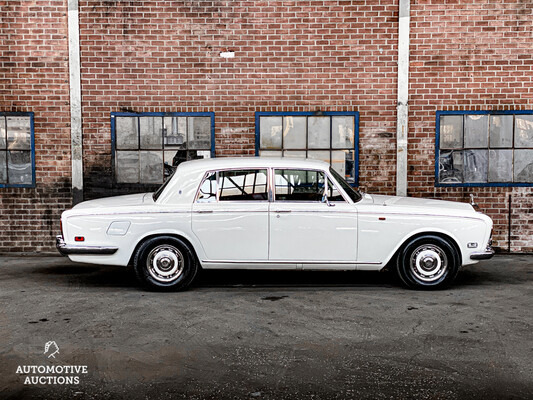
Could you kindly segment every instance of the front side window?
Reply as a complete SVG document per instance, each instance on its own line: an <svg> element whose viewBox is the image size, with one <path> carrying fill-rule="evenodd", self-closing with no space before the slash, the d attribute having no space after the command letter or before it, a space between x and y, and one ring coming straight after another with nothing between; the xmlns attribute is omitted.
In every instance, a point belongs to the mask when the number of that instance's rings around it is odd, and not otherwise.
<svg viewBox="0 0 533 400"><path fill-rule="evenodd" d="M0 113L0 187L33 187L35 184L34 169L35 171L34 148L33 113Z"/></svg>
<svg viewBox="0 0 533 400"><path fill-rule="evenodd" d="M436 185L441 186L528 186L533 185L533 112L513 111L497 112L464 112L437 112L436 172Z"/></svg>
<svg viewBox="0 0 533 400"><path fill-rule="evenodd" d="M328 163L352 185L357 185L358 177L358 112L322 112L318 113L304 112L256 112L256 154L265 157L279 157L308 158L322 160Z"/></svg>
<svg viewBox="0 0 533 400"><path fill-rule="evenodd" d="M114 162L115 182L120 183L149 184L160 184L167 178L180 163L189 160L214 157L214 113L112 113L112 138L114 153Z"/></svg>
<svg viewBox="0 0 533 400"><path fill-rule="evenodd" d="M275 192L275 197L276 201L293 201L316 202L321 202L324 194L325 175L322 171L311 170L277 169L274 174Z"/></svg>

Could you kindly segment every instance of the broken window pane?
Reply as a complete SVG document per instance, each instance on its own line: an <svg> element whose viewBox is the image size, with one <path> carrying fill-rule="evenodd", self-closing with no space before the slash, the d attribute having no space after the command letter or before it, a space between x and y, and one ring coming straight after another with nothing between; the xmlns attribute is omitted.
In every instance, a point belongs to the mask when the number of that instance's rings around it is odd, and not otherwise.
<svg viewBox="0 0 533 400"><path fill-rule="evenodd" d="M155 184L163 182L163 155L161 151L140 151L140 183L153 183Z"/></svg>
<svg viewBox="0 0 533 400"><path fill-rule="evenodd" d="M188 117L188 149L211 149L211 117Z"/></svg>
<svg viewBox="0 0 533 400"><path fill-rule="evenodd" d="M117 182L126 183L139 183L139 151L116 151L116 178Z"/></svg>
<svg viewBox="0 0 533 400"><path fill-rule="evenodd" d="M487 182L488 176L488 150L464 150L464 181L470 183L483 182Z"/></svg>
<svg viewBox="0 0 533 400"><path fill-rule="evenodd" d="M332 116L332 147L337 149L342 148L354 148L354 124L355 124L353 116Z"/></svg>
<svg viewBox="0 0 533 400"><path fill-rule="evenodd" d="M453 150L451 151L441 151L439 159L439 183L451 184L462 183L463 181L463 150Z"/></svg>
<svg viewBox="0 0 533 400"><path fill-rule="evenodd" d="M6 151L0 151L0 183L7 183L7 162L6 158L7 154Z"/></svg>
<svg viewBox="0 0 533 400"><path fill-rule="evenodd" d="M491 115L490 120L490 147L495 148L512 147L513 137L513 115Z"/></svg>
<svg viewBox="0 0 533 400"><path fill-rule="evenodd" d="M164 146L165 148L169 147L173 147L182 149L186 149L187 135L187 117L163 117L163 126L162 131Z"/></svg>
<svg viewBox="0 0 533 400"><path fill-rule="evenodd" d="M161 149L162 145L161 124L162 122L160 117L140 117L139 120L141 146L141 149Z"/></svg>
<svg viewBox="0 0 533 400"><path fill-rule="evenodd" d="M6 122L5 117L1 116L0 117L0 149L6 149Z"/></svg>
<svg viewBox="0 0 533 400"><path fill-rule="evenodd" d="M31 121L29 116L9 116L6 118L7 126L7 145L8 149L13 150L31 150Z"/></svg>
<svg viewBox="0 0 533 400"><path fill-rule="evenodd" d="M32 184L32 176L31 153L30 151L8 151L8 184Z"/></svg>
<svg viewBox="0 0 533 400"><path fill-rule="evenodd" d="M216 173L210 173L202 183L199 189L198 195L197 202L212 202L216 201L216 193L217 189L216 180Z"/></svg>
<svg viewBox="0 0 533 400"><path fill-rule="evenodd" d="M306 149L306 117L285 116L283 119L284 127L283 127L284 149Z"/></svg>
<svg viewBox="0 0 533 400"><path fill-rule="evenodd" d="M521 148L529 147L533 147L533 115L515 115L515 148L523 147Z"/></svg>
<svg viewBox="0 0 533 400"><path fill-rule="evenodd" d="M260 145L261 149L281 149L282 139L282 117L272 116L266 117L260 117Z"/></svg>
<svg viewBox="0 0 533 400"><path fill-rule="evenodd" d="M533 150L524 150L520 149L514 151L514 181L517 182L533 183Z"/></svg>
<svg viewBox="0 0 533 400"><path fill-rule="evenodd" d="M440 148L445 149L458 149L463 147L463 115L444 115L440 117Z"/></svg>
<svg viewBox="0 0 533 400"><path fill-rule="evenodd" d="M337 151L332 151L332 161L331 166L349 183L355 183L355 152L352 150L339 150Z"/></svg>
<svg viewBox="0 0 533 400"><path fill-rule="evenodd" d="M308 148L320 148L324 149L330 147L330 116L309 116L308 119Z"/></svg>
<svg viewBox="0 0 533 400"><path fill-rule="evenodd" d="M284 151L283 154L284 157L297 158L307 158L306 151L301 151L293 150L291 151Z"/></svg>
<svg viewBox="0 0 533 400"><path fill-rule="evenodd" d="M310 150L307 157L310 159L314 159L324 161L328 163L329 165L330 161L330 151L328 150L324 151L322 150L316 151L312 151Z"/></svg>
<svg viewBox="0 0 533 400"><path fill-rule="evenodd" d="M506 150L489 150L489 169L488 182L512 182L513 178L513 150L510 149Z"/></svg>
<svg viewBox="0 0 533 400"><path fill-rule="evenodd" d="M488 148L488 115L465 115L464 138L464 148Z"/></svg>
<svg viewBox="0 0 533 400"><path fill-rule="evenodd" d="M116 117L115 120L116 146L116 148L120 150L127 149L138 149L138 117Z"/></svg>

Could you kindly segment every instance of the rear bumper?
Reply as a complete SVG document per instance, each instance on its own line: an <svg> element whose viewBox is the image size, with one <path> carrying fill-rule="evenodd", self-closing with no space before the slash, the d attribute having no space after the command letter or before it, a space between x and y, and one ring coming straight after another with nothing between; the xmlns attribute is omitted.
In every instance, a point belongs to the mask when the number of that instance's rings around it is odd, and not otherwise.
<svg viewBox="0 0 533 400"><path fill-rule="evenodd" d="M115 247L97 246L87 246L67 245L64 240L62 235L58 235L56 238L56 247L60 254L65 256L68 255L111 255L115 253L119 249Z"/></svg>
<svg viewBox="0 0 533 400"><path fill-rule="evenodd" d="M472 253L470 256L470 259L475 260L483 260L492 258L495 252L494 251L491 247L490 245L484 250L486 251Z"/></svg>

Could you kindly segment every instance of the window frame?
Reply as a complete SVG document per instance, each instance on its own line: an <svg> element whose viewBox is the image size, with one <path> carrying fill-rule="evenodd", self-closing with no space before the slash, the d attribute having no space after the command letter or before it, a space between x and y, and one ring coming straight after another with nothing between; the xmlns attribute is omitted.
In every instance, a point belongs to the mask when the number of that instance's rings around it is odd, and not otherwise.
<svg viewBox="0 0 533 400"><path fill-rule="evenodd" d="M435 161L435 184L434 182L435 187L533 187L533 182L530 183L526 182L470 182L454 183L448 184L439 182L439 166L441 149L440 148L440 120L441 116L458 115L462 116L467 115L520 115L529 114L533 115L533 110L462 110L450 111L436 110ZM514 121L513 123L513 144L511 148L513 152L513 169L514 167L514 150L518 149L514 146ZM488 151L491 149L489 145L485 148L480 148ZM461 150L464 150L464 138L463 141L463 146ZM464 126L463 128L463 135L464 133Z"/></svg>
<svg viewBox="0 0 533 400"><path fill-rule="evenodd" d="M354 149L353 147L354 155L354 182L348 184L353 187L359 187L359 111L344 111L296 112L297 111L279 112L257 111L255 113L255 156L259 156L260 150L260 118L266 116L318 116L354 116ZM330 158L331 156L331 151L337 150L331 147L332 124L330 119L330 148L327 150L330 151ZM320 149L311 149L306 145L307 148L303 151L307 151L322 150ZM282 147L280 151L287 150ZM289 149L292 150L299 150L297 149Z"/></svg>
<svg viewBox="0 0 533 400"><path fill-rule="evenodd" d="M0 188L36 188L36 179L35 156L35 143L34 120L34 112L0 112L0 117L17 116L30 116L30 140L31 146L30 150L31 158L32 180L32 184L20 184L0 183ZM7 157L7 125L6 128L6 174L8 174ZM21 151L27 151L26 149Z"/></svg>
<svg viewBox="0 0 533 400"><path fill-rule="evenodd" d="M215 145L215 112L110 112L111 134L111 165L113 177L113 184L116 186L120 186L137 187L141 188L149 186L160 186L162 183L132 183L118 182L116 176L116 117L196 117L211 117L211 139L210 158L216 158ZM159 151L165 152L164 147ZM139 144L139 149L135 151L140 151L140 141ZM163 184L165 179L163 176Z"/></svg>

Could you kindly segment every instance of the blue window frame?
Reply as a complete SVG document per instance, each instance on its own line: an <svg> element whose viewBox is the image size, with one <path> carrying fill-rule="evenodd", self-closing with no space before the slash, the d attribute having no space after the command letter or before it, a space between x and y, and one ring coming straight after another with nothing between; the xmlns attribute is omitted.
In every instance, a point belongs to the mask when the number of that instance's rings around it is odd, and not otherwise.
<svg viewBox="0 0 533 400"><path fill-rule="evenodd" d="M181 162L194 159L215 157L215 137L214 112L146 112L142 113L120 112L111 112L112 159L112 165L116 184L129 184L154 185L161 184Z"/></svg>
<svg viewBox="0 0 533 400"><path fill-rule="evenodd" d="M435 186L443 187L500 186L533 186L533 111L516 110L518 111L437 111L436 120Z"/></svg>
<svg viewBox="0 0 533 400"><path fill-rule="evenodd" d="M35 187L35 155L34 132L34 112L0 112L0 187Z"/></svg>
<svg viewBox="0 0 533 400"><path fill-rule="evenodd" d="M345 112L322 112L255 112L255 150L256 156L277 157L311 158L326 161L353 186L357 186L359 178L359 113L355 111Z"/></svg>

